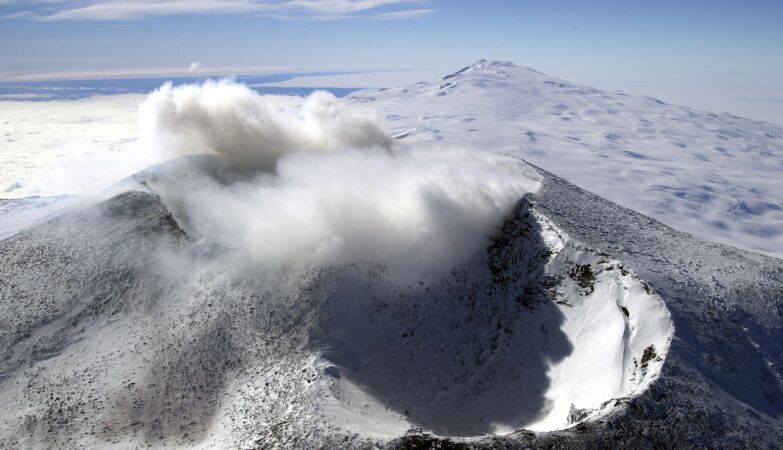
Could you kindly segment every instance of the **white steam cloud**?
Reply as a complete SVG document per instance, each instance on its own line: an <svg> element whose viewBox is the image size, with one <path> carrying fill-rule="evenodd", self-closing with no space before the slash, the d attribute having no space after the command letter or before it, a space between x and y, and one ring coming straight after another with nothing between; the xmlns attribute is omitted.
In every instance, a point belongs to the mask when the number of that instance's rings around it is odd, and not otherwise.
<svg viewBox="0 0 783 450"><path fill-rule="evenodd" d="M349 108L328 92L314 92L301 107L292 110L275 103L273 98L261 96L246 86L227 80L206 82L202 85L189 85L174 87L168 83L152 94L141 106L141 128L143 133L180 154L216 153L243 168L273 170L278 159L284 154L297 151L322 152L348 148L364 148L379 147L389 149L392 142L371 112L358 108Z"/></svg>
<svg viewBox="0 0 783 450"><path fill-rule="evenodd" d="M141 109L143 123L147 132L175 143L182 153L215 153L237 167L261 169L228 181L200 169L179 170L176 177L160 177L152 185L192 235L213 239L248 254L257 262L275 267L300 267L328 263L348 263L362 261L384 264L401 276L420 277L466 261L487 246L488 240L524 193L538 189L537 175L529 167L513 159L485 151L447 148L418 148L394 146L373 114L320 91L292 106L293 100L259 95L235 83L224 81L176 88L166 86L150 96Z"/></svg>

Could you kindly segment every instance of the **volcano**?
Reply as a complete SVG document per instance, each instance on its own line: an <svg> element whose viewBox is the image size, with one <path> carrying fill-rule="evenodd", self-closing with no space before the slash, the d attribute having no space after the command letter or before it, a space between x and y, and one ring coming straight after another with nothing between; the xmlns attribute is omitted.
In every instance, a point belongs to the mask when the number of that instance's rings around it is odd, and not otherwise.
<svg viewBox="0 0 783 450"><path fill-rule="evenodd" d="M382 109L397 145L455 145L500 155L524 188L495 226L451 264L423 273L409 251L413 275L363 252L354 260L313 260L303 265L269 264L267 255L216 238L192 211L199 198L182 194L207 181L231 193L244 191L248 177L261 177L262 187L277 186L280 174L249 175L214 155L185 156L146 170L94 197L0 199L0 405L0 447L375 448L775 448L783 438L783 263L774 244L763 254L750 252L779 233L773 224L761 231L753 225L778 218L774 195L741 186L725 196L715 187L741 169L761 164L778 153L775 126L666 105L658 101L579 87L509 63L480 61L437 82L354 94L349 101ZM715 170L708 183L666 175L667 167L704 149L695 142L726 141L710 158L738 158L731 168L707 161L681 173ZM422 175L413 189L422 203L398 202L413 211L458 212L435 178ZM468 216L455 213L448 220L415 223L423 245L436 238L433 228L454 237L434 249L461 245L452 229ZM698 237L687 233L724 219L726 210L740 218L729 227L711 226ZM338 223L357 221L352 233L371 219L354 214ZM361 237L383 243L391 238L378 231ZM665 139L670 143L657 152L645 146ZM714 241L743 240L745 250ZM600 186L599 196L573 184ZM263 243L271 237L255 228L252 233ZM262 215L274 204L252 204ZM683 219L696 209L703 212L698 220ZM459 159L447 161L458 172ZM676 200L661 203L672 191ZM763 149L752 142L772 143Z"/></svg>

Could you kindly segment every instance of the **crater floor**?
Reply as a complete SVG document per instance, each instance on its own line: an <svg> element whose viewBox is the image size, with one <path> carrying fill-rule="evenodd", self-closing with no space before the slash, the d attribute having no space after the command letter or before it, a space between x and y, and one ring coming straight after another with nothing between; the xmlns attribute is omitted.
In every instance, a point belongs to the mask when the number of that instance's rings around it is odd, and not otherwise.
<svg viewBox="0 0 783 450"><path fill-rule="evenodd" d="M319 339L316 344L329 364L324 372L331 377L330 392L335 398L328 409L336 424L358 433L387 438L402 434L412 427L447 436L471 436L508 433L521 429L544 431L568 428L584 420L600 417L624 400L643 391L659 374L674 329L662 298L620 262L575 243L543 217L530 211L524 201L489 250L488 260L462 267L422 291L404 289L389 295L363 295L363 291L342 292L326 303L322 312L325 322L316 321Z"/></svg>

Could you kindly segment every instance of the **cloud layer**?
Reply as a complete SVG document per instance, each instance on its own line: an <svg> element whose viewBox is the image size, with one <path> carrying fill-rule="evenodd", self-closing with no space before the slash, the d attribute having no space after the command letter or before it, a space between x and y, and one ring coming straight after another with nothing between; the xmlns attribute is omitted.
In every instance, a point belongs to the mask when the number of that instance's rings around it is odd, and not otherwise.
<svg viewBox="0 0 783 450"><path fill-rule="evenodd" d="M417 18L434 12L434 9L412 8L410 4L425 2L427 0L125 0L73 0L26 2L15 0L4 0L0 4L23 4L25 9L6 17L42 21L56 21L79 20L86 21L131 20L157 16L190 15L239 15L275 18L283 20L323 20L356 19L387 20Z"/></svg>

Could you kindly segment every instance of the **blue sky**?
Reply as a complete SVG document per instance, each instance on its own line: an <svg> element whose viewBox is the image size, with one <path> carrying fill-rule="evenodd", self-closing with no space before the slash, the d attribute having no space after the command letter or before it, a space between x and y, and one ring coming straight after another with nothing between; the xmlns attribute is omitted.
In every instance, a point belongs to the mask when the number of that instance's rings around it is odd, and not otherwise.
<svg viewBox="0 0 783 450"><path fill-rule="evenodd" d="M196 60L210 66L333 66L415 68L452 68L480 58L507 59L549 71L565 66L591 69L603 67L627 70L653 70L783 72L783 1L679 0L638 1L444 0L437 1L357 0L296 2L247 0L233 1L198 0L178 1L136 0L24 1L0 0L0 71L45 71L179 67ZM279 6L285 3L323 4L322 8L293 7L263 11L251 7Z"/></svg>
<svg viewBox="0 0 783 450"><path fill-rule="evenodd" d="M203 70L223 68L258 67L330 69L430 69L445 73L481 58L510 60L560 77L604 87L633 88L633 73L653 84L656 77L671 78L667 87L674 90L676 83L699 84L699 80L721 78L723 85L741 84L760 89L765 82L778 89L775 79L783 78L783 0L659 0L655 1L617 0L493 0L169 0L0 0L0 77L12 74L110 71L114 73L185 70L191 62L200 61ZM755 90L741 95L758 96Z"/></svg>

